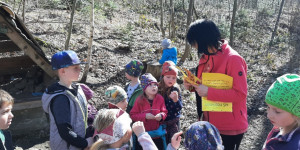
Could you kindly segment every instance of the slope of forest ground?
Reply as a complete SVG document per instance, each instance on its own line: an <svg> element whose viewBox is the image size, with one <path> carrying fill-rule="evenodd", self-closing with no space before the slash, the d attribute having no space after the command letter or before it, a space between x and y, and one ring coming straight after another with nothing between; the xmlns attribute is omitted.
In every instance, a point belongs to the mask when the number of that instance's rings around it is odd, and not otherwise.
<svg viewBox="0 0 300 150"><path fill-rule="evenodd" d="M249 124L249 128L243 139L240 149L245 150L253 149L254 150L261 149L265 139L272 126L266 117L266 106L264 103L264 97L267 90L271 83L279 76L285 73L300 73L299 62L299 46L292 43L299 43L299 23L291 22L300 17L298 14L293 14L293 9L286 8L289 3L287 1L281 17L277 35L274 44L267 55L266 52L277 15L278 10L271 11L266 8L261 8L256 10L250 9L240 6L237 16L235 28L235 43L231 46L241 54L245 59L248 65L248 96L247 103ZM161 33L159 29L159 8L151 1L146 7L141 4L136 5L114 1L107 1L105 2L99 2L95 17L95 26L91 66L86 84L90 86L95 92L95 95L91 102L99 109L106 108L104 93L105 89L112 85L117 85L124 86L127 81L124 75L124 67L131 59L138 59L144 61L159 60L160 54L155 52L160 49L160 43L162 39ZM70 11L58 8L37 6L33 2L28 5L25 16L26 20L25 24L41 44L49 59L56 51L63 50L67 33L70 16ZM86 5L76 12L69 49L75 50L81 59L87 58L87 46L89 34L89 7ZM229 38L230 17L225 14L230 14L226 8L221 8L212 2L206 2L202 9L200 5L196 5L196 9L200 15L206 17L215 21L220 27L224 36ZM49 136L48 129L19 137L14 137L14 143L18 149L49 149ZM183 101L184 107L182 112L184 117L181 120L181 127L184 131L189 125L197 120L194 94L186 91L182 88ZM180 51L180 56L182 55L185 47L184 35L185 35L185 20L183 11L178 6L177 9L175 24L177 25L176 37L172 39L173 43ZM181 65L193 71L197 64L198 58L195 50L192 50L191 56ZM213 7L218 7L217 12L211 11ZM229 5L222 1L226 6Z"/></svg>

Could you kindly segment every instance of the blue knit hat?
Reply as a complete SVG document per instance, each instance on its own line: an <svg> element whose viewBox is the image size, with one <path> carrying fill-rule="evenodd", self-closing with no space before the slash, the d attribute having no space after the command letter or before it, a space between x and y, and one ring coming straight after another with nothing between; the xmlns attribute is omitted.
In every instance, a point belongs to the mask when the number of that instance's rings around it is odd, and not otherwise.
<svg viewBox="0 0 300 150"><path fill-rule="evenodd" d="M141 78L141 85L144 91L151 83L157 83L157 81L155 77L153 77L151 73L146 73L142 75Z"/></svg>
<svg viewBox="0 0 300 150"><path fill-rule="evenodd" d="M189 126L189 127L184 135L185 139L184 144L186 149L189 150L223 150L223 147L221 137L217 128L208 122L206 121L198 121L200 122L196 122Z"/></svg>
<svg viewBox="0 0 300 150"><path fill-rule="evenodd" d="M128 75L136 77L139 77L141 73L144 68L143 63L141 61L137 60L133 60L125 66L125 71Z"/></svg>

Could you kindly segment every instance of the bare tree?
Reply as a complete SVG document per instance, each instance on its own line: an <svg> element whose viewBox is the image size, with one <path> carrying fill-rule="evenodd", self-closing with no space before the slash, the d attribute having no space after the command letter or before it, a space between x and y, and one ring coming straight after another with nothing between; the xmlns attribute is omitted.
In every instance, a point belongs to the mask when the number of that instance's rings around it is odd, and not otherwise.
<svg viewBox="0 0 300 150"><path fill-rule="evenodd" d="M92 53L93 38L94 32L94 0L92 0L91 8L90 21L91 22L90 29L90 36L88 44L88 48L87 63L84 69L82 79L81 77L81 82L86 82L87 77L89 70L91 61Z"/></svg>
<svg viewBox="0 0 300 150"><path fill-rule="evenodd" d="M273 44L273 42L275 35L277 31L278 26L280 18L284 4L285 0L282 0L280 6L279 12L277 18L273 32L272 31L271 39L269 43L269 47L267 51L267 55L270 49Z"/></svg>
<svg viewBox="0 0 300 150"><path fill-rule="evenodd" d="M170 23L169 34L169 38L172 39L175 37L175 25L174 21L175 17L174 6L173 0L170 0L170 6L171 12Z"/></svg>
<svg viewBox="0 0 300 150"><path fill-rule="evenodd" d="M69 44L71 36L73 25L73 21L75 12L76 4L77 1L75 0L73 0L72 9L70 21L69 26L67 38L65 44L65 50L69 49Z"/></svg>
<svg viewBox="0 0 300 150"><path fill-rule="evenodd" d="M237 8L237 0L234 0L233 12L231 21L230 34L230 45L233 46L234 38L234 29L235 19Z"/></svg>
<svg viewBox="0 0 300 150"><path fill-rule="evenodd" d="M192 12L194 4L194 0L190 0L189 2L189 6L187 18L186 31L189 29L189 25L190 25L192 19L193 11ZM179 64L183 64L186 58L189 56L190 52L190 47L187 41L186 41L184 54L180 60Z"/></svg>
<svg viewBox="0 0 300 150"><path fill-rule="evenodd" d="M161 8L160 6L161 12L161 22L160 26L162 33L162 37L165 38L165 32L163 23L164 19L164 4L163 0L160 0L160 2Z"/></svg>
<svg viewBox="0 0 300 150"><path fill-rule="evenodd" d="M23 11L22 16L24 24L25 22L25 0L23 0Z"/></svg>

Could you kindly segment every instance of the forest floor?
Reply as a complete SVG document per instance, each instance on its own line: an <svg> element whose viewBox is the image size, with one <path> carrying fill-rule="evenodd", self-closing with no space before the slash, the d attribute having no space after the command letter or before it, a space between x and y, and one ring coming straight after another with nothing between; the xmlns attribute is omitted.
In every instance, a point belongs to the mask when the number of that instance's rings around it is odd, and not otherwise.
<svg viewBox="0 0 300 150"><path fill-rule="evenodd" d="M160 58L160 54L155 52L160 49L161 33L156 27L159 22L159 20L150 15L144 17L129 9L122 8L115 11L110 19L102 16L96 16L91 66L86 84L90 86L95 92L95 96L91 101L98 109L107 107L104 97L104 93L105 89L112 85L118 85L124 87L127 81L124 74L124 67L131 59L138 59L144 61L155 61ZM260 51L263 51L253 44L258 42L262 39L269 38L270 34L267 27L262 26L255 34L261 34L260 39L251 39L253 43L247 44L237 39L232 47L244 57L248 65L248 96L247 101L249 128L244 137L240 149L243 150L254 150L261 149L268 133L272 127L266 116L266 106L264 102L264 97L268 88L277 77L285 73L300 73L299 64L299 54L290 55L286 52L276 53L272 54L272 65L268 64ZM43 49L49 59L56 51L64 49L64 44L70 12L65 10L43 9L33 8L26 11L26 25L34 36L47 43ZM75 21L70 44L70 48L76 51L81 59L86 59L86 55L89 32L88 14L84 13L79 13L75 15ZM49 134L47 129L42 131L37 131L29 135L25 135L21 137L14 137L13 140L17 150L26 149L49 149ZM182 88L183 102L184 107L182 113L184 117L180 120L182 130L184 130L192 123L197 121L196 107L194 94L187 91ZM192 49L192 57L186 60L182 66L194 71L198 61L196 51ZM174 45L179 49L180 53L184 52L185 40L178 36L174 41ZM298 68L293 68L289 66L295 66ZM53 22L64 22L65 23L55 23ZM288 56L294 56L292 59Z"/></svg>

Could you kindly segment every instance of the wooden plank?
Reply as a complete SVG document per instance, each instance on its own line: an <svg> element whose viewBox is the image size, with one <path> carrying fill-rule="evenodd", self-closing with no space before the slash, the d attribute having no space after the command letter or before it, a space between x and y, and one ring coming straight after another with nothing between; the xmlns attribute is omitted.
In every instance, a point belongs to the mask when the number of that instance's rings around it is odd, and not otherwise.
<svg viewBox="0 0 300 150"><path fill-rule="evenodd" d="M0 75L6 75L10 74L21 73L26 71L30 68L37 65L33 62L31 58L25 55L24 56L12 57L0 58Z"/></svg>
<svg viewBox="0 0 300 150"><path fill-rule="evenodd" d="M6 34L10 39L16 43L18 47L24 51L26 55L27 55L40 67L51 77L55 77L56 75L54 71L53 71L51 66L49 62L46 58L42 56L38 53L36 51L24 38L18 33L16 29L9 24L7 22L6 26L13 31L11 32L6 33ZM0 22L6 22L5 18L2 18L4 17L0 15Z"/></svg>
<svg viewBox="0 0 300 150"><path fill-rule="evenodd" d="M9 52L17 51L21 51L21 50L13 41L9 40L1 40L0 43L0 53Z"/></svg>
<svg viewBox="0 0 300 150"><path fill-rule="evenodd" d="M33 101L25 101L23 100L20 102L15 103L13 107L13 111L22 110L28 109L41 107L42 105L41 97L38 97L40 98Z"/></svg>

